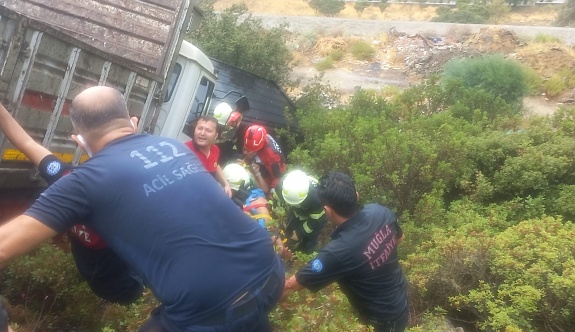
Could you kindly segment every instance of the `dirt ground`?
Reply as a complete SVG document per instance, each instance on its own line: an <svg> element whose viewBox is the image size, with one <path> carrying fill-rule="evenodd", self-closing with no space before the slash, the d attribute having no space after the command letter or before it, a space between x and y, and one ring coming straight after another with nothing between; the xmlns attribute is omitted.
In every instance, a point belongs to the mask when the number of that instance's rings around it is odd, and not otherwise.
<svg viewBox="0 0 575 332"><path fill-rule="evenodd" d="M410 35L399 31L372 36L352 37L336 33L329 35L298 35L290 44L294 57L292 79L297 80L300 88L321 73L316 67L317 63L323 60L334 50L345 51L342 59L333 63L333 68L323 71L323 79L341 92L343 101L353 94L359 88L380 90L386 86L404 88L440 70L445 63L451 59L477 56L483 54L498 53L517 60L532 68L545 80L561 69L569 69L575 72L575 49L565 45L549 43L544 44L523 40L510 31L496 28L483 28L474 34L464 28L455 28L443 36L428 35L424 32ZM304 0L280 1L267 2L252 0L218 0L215 5L215 10L220 10L234 3L244 2L252 13L304 16L315 16L314 12ZM366 19L428 21L435 15L436 7L392 4L382 13L375 7L367 8L360 17ZM503 19L502 24L527 25L550 25L556 17L556 11L550 7L529 7L516 9ZM527 97L523 104L530 114L548 115L560 106L562 101L575 99L574 91L568 91L550 101L544 95ZM371 61L357 61L349 52L349 45L358 38L370 43L377 51ZM350 3L337 17L344 18L359 18L353 7ZM296 88L291 92L296 93L300 89Z"/></svg>

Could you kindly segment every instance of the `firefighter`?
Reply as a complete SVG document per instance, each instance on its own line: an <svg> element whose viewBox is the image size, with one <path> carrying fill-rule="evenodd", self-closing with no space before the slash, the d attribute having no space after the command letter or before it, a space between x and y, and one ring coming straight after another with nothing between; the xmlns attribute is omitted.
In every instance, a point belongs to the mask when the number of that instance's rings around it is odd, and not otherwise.
<svg viewBox="0 0 575 332"><path fill-rule="evenodd" d="M267 229L271 236L277 252L282 253L284 249L283 243L276 224L270 214L268 206L268 202L263 191L255 186L249 173L244 166L237 163L231 163L224 167L223 172L233 192L232 199L240 208L254 219L263 227Z"/></svg>
<svg viewBox="0 0 575 332"><path fill-rule="evenodd" d="M244 144L243 149L245 162L249 165L251 164L251 170L258 185L266 194L270 194L277 185L286 169L285 159L281 148L274 138L268 134L266 129L262 126L258 125L253 125L247 128L244 137Z"/></svg>
<svg viewBox="0 0 575 332"><path fill-rule="evenodd" d="M286 174L284 178L279 183L274 194L275 201L283 203L287 206L286 222L284 232L287 239L287 246L290 250L310 253L316 250L320 233L327 223L327 218L322 204L318 195L317 184L317 180L300 170L295 170Z"/></svg>

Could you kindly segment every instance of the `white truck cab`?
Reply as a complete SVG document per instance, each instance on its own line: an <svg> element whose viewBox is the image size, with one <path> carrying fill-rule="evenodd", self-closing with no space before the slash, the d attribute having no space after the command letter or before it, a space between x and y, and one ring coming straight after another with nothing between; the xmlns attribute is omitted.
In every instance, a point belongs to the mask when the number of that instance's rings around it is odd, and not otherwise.
<svg viewBox="0 0 575 332"><path fill-rule="evenodd" d="M168 137L175 138L181 141L186 141L192 139L187 134L187 129L190 123L197 117L206 113L209 108L211 99L216 82L216 77L214 73L214 66L208 57L196 47L189 42L183 41L173 69L169 77L166 92L163 98L163 102L152 132L153 134Z"/></svg>

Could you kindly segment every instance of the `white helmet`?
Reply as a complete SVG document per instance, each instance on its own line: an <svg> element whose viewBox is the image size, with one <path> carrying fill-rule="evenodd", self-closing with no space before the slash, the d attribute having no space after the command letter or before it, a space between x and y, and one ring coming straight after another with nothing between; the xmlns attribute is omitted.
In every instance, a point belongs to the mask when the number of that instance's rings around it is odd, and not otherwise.
<svg viewBox="0 0 575 332"><path fill-rule="evenodd" d="M297 205L303 202L306 198L309 192L310 180L308 176L304 172L300 170L294 170L286 175L283 181L282 186L282 195L286 203L290 205Z"/></svg>
<svg viewBox="0 0 575 332"><path fill-rule="evenodd" d="M250 176L248 172L245 168L240 165L236 163L230 163L223 169L223 173L229 184L231 189L235 190L239 190L239 189L243 182L246 186L250 184Z"/></svg>
<svg viewBox="0 0 575 332"><path fill-rule="evenodd" d="M215 107L213 114L216 119L217 119L218 123L222 125L226 125L230 115L233 111L232 107L228 104L224 102L222 102Z"/></svg>

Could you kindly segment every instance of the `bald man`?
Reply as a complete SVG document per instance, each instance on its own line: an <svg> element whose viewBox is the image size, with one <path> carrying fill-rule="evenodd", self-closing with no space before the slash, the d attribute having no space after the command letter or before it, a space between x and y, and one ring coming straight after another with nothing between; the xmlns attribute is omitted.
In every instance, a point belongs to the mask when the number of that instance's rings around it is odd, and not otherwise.
<svg viewBox="0 0 575 332"><path fill-rule="evenodd" d="M120 92L114 89L100 86L86 89L71 102L70 118L77 134L72 137L92 157L73 171L50 186L26 213L0 227L0 270L13 258L30 251L43 241L50 238L72 226L76 220L84 220L86 225L97 232L108 244L149 286L162 305L153 311L152 316L141 328L140 332L219 331L271 331L267 314L278 301L283 287L284 272L267 232L239 210L197 158L185 145L175 140L155 136L134 134L138 119L129 117L126 104Z"/></svg>

